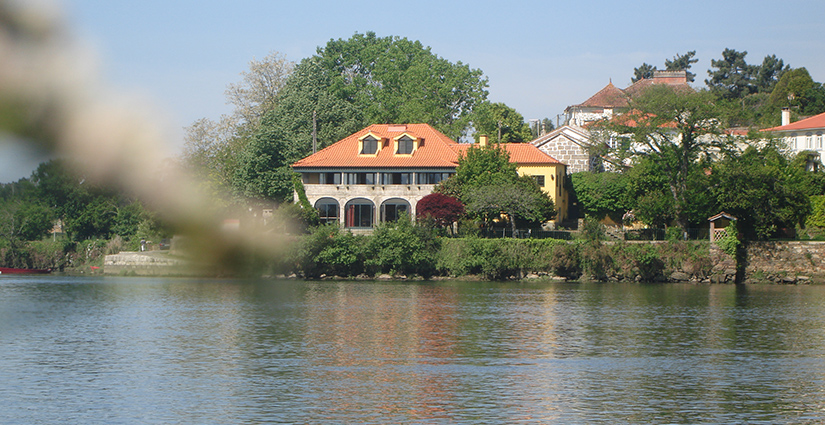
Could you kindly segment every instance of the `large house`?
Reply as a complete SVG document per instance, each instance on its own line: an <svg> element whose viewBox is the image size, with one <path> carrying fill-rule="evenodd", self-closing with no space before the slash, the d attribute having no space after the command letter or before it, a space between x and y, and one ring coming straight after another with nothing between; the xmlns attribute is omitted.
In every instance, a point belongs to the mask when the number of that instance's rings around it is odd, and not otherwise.
<svg viewBox="0 0 825 425"><path fill-rule="evenodd" d="M685 71L655 71L653 77L640 80L625 89L618 88L611 82L592 96L582 103L570 106L565 109L566 120L564 125L553 131L542 135L530 142L542 151L568 165L568 172L572 173L584 171L593 171L599 165L600 161L588 152L588 148L593 141L588 127L593 123L604 120L609 120L626 112L630 106L630 100L644 92L646 88L656 84L666 84L678 90L692 90L688 84Z"/></svg>
<svg viewBox="0 0 825 425"><path fill-rule="evenodd" d="M349 229L371 229L377 222L394 221L403 211L415 217L417 201L432 192L436 184L454 174L461 154L474 145L457 143L427 124L376 124L365 128L293 164L293 169L301 175L308 201L318 209L322 222L335 222ZM526 144L500 144L509 153L511 162L516 163L519 174L533 176L539 185L553 199L557 212L557 222L564 219L567 203L564 187L566 165L542 152L532 145ZM482 136L480 145L486 145L486 136Z"/></svg>
<svg viewBox="0 0 825 425"><path fill-rule="evenodd" d="M791 123L790 120L790 111L787 107L782 109L782 124L779 126L762 130L766 132L770 132L783 139L788 148L795 153L806 151L812 151L818 153L821 157L825 148L823 138L823 134L825 134L825 113L820 114Z"/></svg>

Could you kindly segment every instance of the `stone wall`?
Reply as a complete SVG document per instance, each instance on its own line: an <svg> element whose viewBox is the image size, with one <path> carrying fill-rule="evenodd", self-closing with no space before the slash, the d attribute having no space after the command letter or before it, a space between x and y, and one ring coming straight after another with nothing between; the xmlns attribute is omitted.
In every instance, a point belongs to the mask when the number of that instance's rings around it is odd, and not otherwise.
<svg viewBox="0 0 825 425"><path fill-rule="evenodd" d="M825 242L811 242L791 241L789 242L750 242L746 244L744 266L746 282L752 282L765 281L781 283L825 283Z"/></svg>

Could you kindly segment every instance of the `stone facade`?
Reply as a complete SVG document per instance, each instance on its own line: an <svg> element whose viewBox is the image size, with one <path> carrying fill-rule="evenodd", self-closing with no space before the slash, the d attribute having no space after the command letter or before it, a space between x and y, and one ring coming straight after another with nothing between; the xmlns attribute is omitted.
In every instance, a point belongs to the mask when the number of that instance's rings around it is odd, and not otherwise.
<svg viewBox="0 0 825 425"><path fill-rule="evenodd" d="M435 185L429 184L411 184L407 185L391 184L360 185L354 184L347 185L323 184L305 184L305 190L307 198L311 204L317 208L319 201L335 200L339 206L338 223L345 228L345 215L343 211L351 201L368 200L374 206L372 223L381 223L381 208L387 201L396 202L402 200L408 202L408 212L412 217L416 217L416 205L420 199L433 192ZM359 233L358 229L354 229L354 233ZM368 233L372 229L363 231Z"/></svg>
<svg viewBox="0 0 825 425"><path fill-rule="evenodd" d="M577 127L566 125L557 129L530 142L540 150L567 165L567 173L573 173L593 170L595 162L585 148L589 142L590 135L587 130Z"/></svg>
<svg viewBox="0 0 825 425"><path fill-rule="evenodd" d="M747 281L768 281L780 283L803 283L807 282L816 283L825 283L825 242L813 242L792 241L788 242L749 242L746 246L746 256L745 273Z"/></svg>

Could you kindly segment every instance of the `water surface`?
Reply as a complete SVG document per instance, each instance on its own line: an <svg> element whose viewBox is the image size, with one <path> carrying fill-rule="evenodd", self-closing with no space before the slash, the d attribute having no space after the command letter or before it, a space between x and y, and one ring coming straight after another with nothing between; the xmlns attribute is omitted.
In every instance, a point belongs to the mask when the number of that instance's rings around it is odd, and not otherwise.
<svg viewBox="0 0 825 425"><path fill-rule="evenodd" d="M771 286L428 282L394 283L42 277L4 277L0 278L0 424L75 423L94 424L315 423L806 423L825 422L825 286Z"/></svg>

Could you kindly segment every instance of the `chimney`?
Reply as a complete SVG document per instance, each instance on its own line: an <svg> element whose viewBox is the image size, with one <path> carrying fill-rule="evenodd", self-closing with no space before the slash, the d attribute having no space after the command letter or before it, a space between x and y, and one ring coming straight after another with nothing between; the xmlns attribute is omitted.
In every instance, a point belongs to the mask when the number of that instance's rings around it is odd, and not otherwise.
<svg viewBox="0 0 825 425"><path fill-rule="evenodd" d="M486 135L480 135L479 138L479 146L483 148L488 146L488 136Z"/></svg>
<svg viewBox="0 0 825 425"><path fill-rule="evenodd" d="M781 113L781 125L784 126L790 124L790 109L787 107L783 107Z"/></svg>

